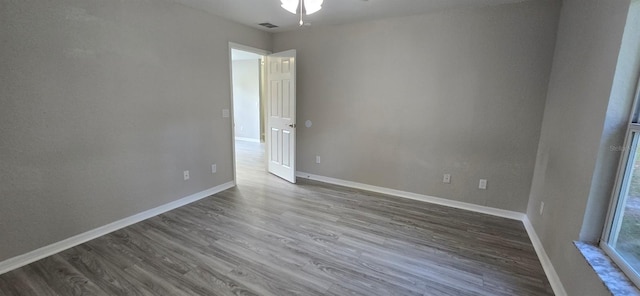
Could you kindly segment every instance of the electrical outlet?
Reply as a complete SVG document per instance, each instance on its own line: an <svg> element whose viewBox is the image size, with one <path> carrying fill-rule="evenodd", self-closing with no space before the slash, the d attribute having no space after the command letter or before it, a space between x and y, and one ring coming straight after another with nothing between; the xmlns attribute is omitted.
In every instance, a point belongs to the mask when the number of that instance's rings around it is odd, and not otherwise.
<svg viewBox="0 0 640 296"><path fill-rule="evenodd" d="M451 174L444 174L443 177L443 183L447 183L447 184L451 183Z"/></svg>
<svg viewBox="0 0 640 296"><path fill-rule="evenodd" d="M545 206L544 202L541 202L540 205L539 214L542 215L543 215L544 210L544 206Z"/></svg>
<svg viewBox="0 0 640 296"><path fill-rule="evenodd" d="M320 156L316 156L316 161L315 159L316 163L316 164L320 164L321 162L321 157Z"/></svg>
<svg viewBox="0 0 640 296"><path fill-rule="evenodd" d="M481 179L479 180L479 184L478 188L484 190L488 189L487 188L487 180L485 179Z"/></svg>
<svg viewBox="0 0 640 296"><path fill-rule="evenodd" d="M183 172L184 180L186 181L187 179L188 181L190 177L189 172L188 170Z"/></svg>
<svg viewBox="0 0 640 296"><path fill-rule="evenodd" d="M212 164L211 169L211 171L213 174L217 172L217 166L216 164Z"/></svg>
<svg viewBox="0 0 640 296"><path fill-rule="evenodd" d="M222 112L223 118L227 118L230 117L230 113L229 109L223 109Z"/></svg>

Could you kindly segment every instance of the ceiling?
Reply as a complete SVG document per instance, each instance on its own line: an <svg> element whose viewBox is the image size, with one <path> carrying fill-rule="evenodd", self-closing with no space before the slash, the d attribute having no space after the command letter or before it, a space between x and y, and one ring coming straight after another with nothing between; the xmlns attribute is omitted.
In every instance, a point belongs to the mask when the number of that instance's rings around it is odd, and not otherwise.
<svg viewBox="0 0 640 296"><path fill-rule="evenodd" d="M394 17L423 14L439 10L469 7L478 7L521 2L528 0L324 0L323 8L319 12L305 17L305 21L314 26L342 24L356 22ZM280 0L173 0L189 6L207 11L230 20L270 32L280 32L298 29L298 17L280 7ZM278 28L268 29L257 24L267 22L280 26Z"/></svg>

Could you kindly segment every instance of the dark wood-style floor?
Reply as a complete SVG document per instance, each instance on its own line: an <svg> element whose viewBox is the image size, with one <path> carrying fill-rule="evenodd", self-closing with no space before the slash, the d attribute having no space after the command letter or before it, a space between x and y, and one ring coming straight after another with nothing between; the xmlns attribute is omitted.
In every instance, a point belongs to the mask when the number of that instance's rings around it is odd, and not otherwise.
<svg viewBox="0 0 640 296"><path fill-rule="evenodd" d="M425 203L302 180L296 186L263 172L263 155L258 144L238 142L238 187L221 193L96 239L0 276L0 295L336 295L553 295L552 291L521 222Z"/></svg>

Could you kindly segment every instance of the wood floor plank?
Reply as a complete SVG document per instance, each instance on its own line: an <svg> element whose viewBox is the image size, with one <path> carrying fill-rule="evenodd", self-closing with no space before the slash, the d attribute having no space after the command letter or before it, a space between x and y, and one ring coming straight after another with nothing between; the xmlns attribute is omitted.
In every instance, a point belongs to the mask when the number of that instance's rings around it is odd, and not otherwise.
<svg viewBox="0 0 640 296"><path fill-rule="evenodd" d="M176 278L167 278L167 274L163 272L156 272L152 269L140 266L137 264L124 269L123 272L126 276L135 278L144 285L145 288L151 290L156 295L174 295L179 296L196 295L183 285L175 285ZM212 290L212 295L217 295L213 292Z"/></svg>
<svg viewBox="0 0 640 296"><path fill-rule="evenodd" d="M86 276L82 274L74 268L58 254L37 261L29 265L34 275L39 277L53 290L58 294L63 295L106 295L107 293L101 289Z"/></svg>
<svg viewBox="0 0 640 296"><path fill-rule="evenodd" d="M40 277L31 276L32 273L30 265L25 267L9 272L0 276L0 295L8 296L29 295L55 296L60 295L48 286L49 285Z"/></svg>
<svg viewBox="0 0 640 296"><path fill-rule="evenodd" d="M112 264L109 260L105 260L95 254L88 246L81 245L59 253L63 258L73 266L77 271L90 278L99 279L94 281L101 289L110 294L115 295L154 295L153 292L147 289L139 282L135 278L125 277L118 267Z"/></svg>
<svg viewBox="0 0 640 296"><path fill-rule="evenodd" d="M263 171L264 153L260 144L239 141L236 145L238 186L215 195L114 232L0 276L0 295L321 295L554 295L525 230L521 222L427 203L301 179L296 186Z"/></svg>

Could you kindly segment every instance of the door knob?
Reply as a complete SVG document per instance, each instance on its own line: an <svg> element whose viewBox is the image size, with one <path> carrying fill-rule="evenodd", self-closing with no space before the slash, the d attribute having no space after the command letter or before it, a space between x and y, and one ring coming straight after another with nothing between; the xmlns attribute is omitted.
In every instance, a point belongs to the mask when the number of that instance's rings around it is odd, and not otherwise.
<svg viewBox="0 0 640 296"><path fill-rule="evenodd" d="M296 124L289 124L288 126L292 128L295 128L296 126Z"/></svg>

